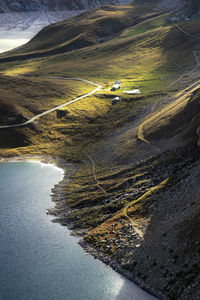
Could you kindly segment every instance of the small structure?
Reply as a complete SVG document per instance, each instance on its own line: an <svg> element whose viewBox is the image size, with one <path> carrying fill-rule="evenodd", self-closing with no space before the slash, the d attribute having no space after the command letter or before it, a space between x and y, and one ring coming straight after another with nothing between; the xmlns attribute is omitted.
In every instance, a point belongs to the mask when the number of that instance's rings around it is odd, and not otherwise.
<svg viewBox="0 0 200 300"><path fill-rule="evenodd" d="M114 105L120 102L121 102L121 98L119 97L115 97L114 99L113 97L112 104L113 105Z"/></svg>
<svg viewBox="0 0 200 300"><path fill-rule="evenodd" d="M133 89L135 90L123 91L123 93L130 94L141 94L141 91L138 89Z"/></svg>
<svg viewBox="0 0 200 300"><path fill-rule="evenodd" d="M189 17L185 17L184 20L185 22L189 22L191 19Z"/></svg>
<svg viewBox="0 0 200 300"><path fill-rule="evenodd" d="M113 87L112 86L111 91L115 91L119 89L121 86L121 81L115 81L115 83Z"/></svg>
<svg viewBox="0 0 200 300"><path fill-rule="evenodd" d="M68 113L68 111L64 109L59 109L56 111L56 115L58 119L60 119L66 117L66 116Z"/></svg>

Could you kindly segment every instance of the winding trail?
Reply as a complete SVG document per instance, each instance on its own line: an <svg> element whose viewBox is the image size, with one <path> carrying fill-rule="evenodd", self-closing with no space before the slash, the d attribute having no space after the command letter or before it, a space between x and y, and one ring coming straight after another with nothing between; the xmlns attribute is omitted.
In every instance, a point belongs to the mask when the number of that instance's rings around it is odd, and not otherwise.
<svg viewBox="0 0 200 300"><path fill-rule="evenodd" d="M168 86L165 88L167 89L173 86L183 78L195 72L200 66L200 59L198 55L199 52L200 54L200 51L193 51L192 53L196 61L196 65L195 66L190 72L182 74L179 78L174 81ZM137 139L142 141L147 144L151 145L152 147L156 148L156 150L160 151L157 147L151 144L144 136L144 128L145 124L147 124L149 117L148 119L141 123L138 128ZM177 29L187 36L195 39L200 40L200 37L195 36L187 32L181 27L177 23L176 27ZM189 88L193 89L195 84L199 84L200 81L198 81L194 83L184 90L187 90L187 93Z"/></svg>
<svg viewBox="0 0 200 300"><path fill-rule="evenodd" d="M157 185L151 188L141 196L139 198L128 203L128 205L124 207L121 213L121 215L127 218L131 224L135 231L141 239L144 239L144 232L138 227L141 227L137 225L140 225L135 222L137 221L133 221L133 220L128 214L128 209L140 202L145 201L146 198L157 192L162 189L167 185L169 178L168 178L164 180Z"/></svg>
<svg viewBox="0 0 200 300"><path fill-rule="evenodd" d="M98 187L100 191L101 190L107 197L108 194L105 189L101 186L96 175L95 167L95 163L91 156L88 155L88 157L90 161L92 164L92 166L93 176L96 183L97 189Z"/></svg>
<svg viewBox="0 0 200 300"><path fill-rule="evenodd" d="M96 83L84 79L76 78L60 77L56 77L46 76L46 78L62 79L67 80L71 80L85 82L95 86L97 87L92 91L86 94L68 102L66 102L60 105L48 110L37 115L31 118L27 121L22 123L10 125L0 126L0 129L6 129L11 128L22 127L32 123L43 116L44 116L59 109L69 105L80 100L90 96L97 92L98 91L102 88L102 86Z"/></svg>

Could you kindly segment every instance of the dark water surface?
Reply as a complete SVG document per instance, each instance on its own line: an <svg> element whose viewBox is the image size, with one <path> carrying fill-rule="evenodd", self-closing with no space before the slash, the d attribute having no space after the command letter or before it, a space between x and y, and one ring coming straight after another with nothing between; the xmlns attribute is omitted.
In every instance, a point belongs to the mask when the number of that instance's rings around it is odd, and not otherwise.
<svg viewBox="0 0 200 300"><path fill-rule="evenodd" d="M71 237L68 229L57 224L53 224L50 217L46 215L46 209L52 207L50 195L52 187L61 180L63 175L62 170L49 165L27 162L8 163L0 164L0 300L7 300L110 300L114 299L127 300L147 300L155 299L99 261L94 259L92 256L87 255L77 243L77 238Z"/></svg>

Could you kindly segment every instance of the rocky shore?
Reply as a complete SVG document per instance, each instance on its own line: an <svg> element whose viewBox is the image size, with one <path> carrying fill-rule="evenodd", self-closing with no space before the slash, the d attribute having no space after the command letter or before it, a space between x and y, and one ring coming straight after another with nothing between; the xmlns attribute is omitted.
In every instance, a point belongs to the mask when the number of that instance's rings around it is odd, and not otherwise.
<svg viewBox="0 0 200 300"><path fill-rule="evenodd" d="M166 297L158 291L154 290L151 286L147 284L143 281L140 279L136 277L134 277L132 273L124 269L118 263L107 256L102 252L96 249L82 239L79 242L79 243L85 251L87 253L91 255L96 259L98 259L102 261L104 263L109 266L114 270L125 277L129 280L133 282L141 288L146 291L150 294L161 300L167 300L168 298Z"/></svg>
<svg viewBox="0 0 200 300"><path fill-rule="evenodd" d="M143 289L160 299L186 299L198 299L199 283L200 240L198 234L198 216L200 212L198 197L200 192L198 182L200 175L200 165L198 149L186 147L173 152L169 152L161 156L142 163L151 166L151 172L150 176L155 184L159 185L159 181L168 178L167 185L148 195L147 200L141 204L142 214L135 225L131 224L127 218L119 213L113 213L102 216L98 211L99 221L93 221L95 225L90 223L93 213L90 203L83 207L81 202L74 206L74 202L86 188L86 182L78 189L76 179L72 176L72 184L66 185L65 180L52 190L52 198L56 205L50 212L56 217L55 221L67 226L75 235L84 237L80 241L80 245L90 254L99 259L127 278L134 282ZM127 194L122 188L121 197L115 198L115 203L110 193L106 200L101 200L104 204L113 201L115 204L133 194ZM143 182L143 190L135 194L136 200L139 195L152 188L152 182L147 184L145 178L146 189ZM129 218L135 219L137 212L128 210ZM129 191L131 183L136 188L139 181L135 180L134 184L129 182ZM74 179L76 188L72 188ZM92 209L98 209L99 205ZM195 296L190 298L191 293Z"/></svg>
<svg viewBox="0 0 200 300"><path fill-rule="evenodd" d="M114 182L118 180L117 176L124 177L131 173L133 180L127 179L129 184L118 188L119 196L114 193L98 197L98 206L95 201L94 190L99 188L94 183L94 179L82 175L77 177L78 168L62 159L53 158L49 156L20 156L1 158L0 162L17 161L36 161L53 164L60 168L69 170L62 181L52 189L52 197L55 207L48 210L48 213L55 216L54 222L58 222L72 230L72 234L83 237L79 242L86 252L99 259L130 280L159 299L186 300L192 299L196 300L199 296L199 280L200 242L198 233L200 212L199 201L199 193L200 163L198 149L194 147L187 147L174 151L170 151L161 156L153 157L116 174L105 177L106 181L113 177ZM120 201L127 199L129 204L130 198L141 199L147 194L147 198L138 209L143 211L138 219L138 211L127 210L127 216L121 214L121 205L113 212L112 204L115 209ZM83 192L90 196L92 203L79 202L75 203ZM155 191L151 194L148 192L168 177L167 185ZM140 177L136 176L134 172L139 169L141 173ZM97 221L93 216L95 211L98 217ZM131 224L131 220L138 221ZM141 187L137 185L141 181ZM89 180L86 185L85 179ZM142 167L146 170L144 174ZM92 179L92 186L89 184ZM104 180L101 176L99 180Z"/></svg>

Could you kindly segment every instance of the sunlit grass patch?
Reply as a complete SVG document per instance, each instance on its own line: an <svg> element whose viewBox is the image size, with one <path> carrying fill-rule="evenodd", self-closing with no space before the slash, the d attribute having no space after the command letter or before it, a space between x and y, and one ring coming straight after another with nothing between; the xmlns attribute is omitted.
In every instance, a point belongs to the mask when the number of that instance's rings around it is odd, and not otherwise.
<svg viewBox="0 0 200 300"><path fill-rule="evenodd" d="M4 75L13 76L21 75L25 74L29 74L32 73L37 70L38 66L39 66L39 62L30 62L26 63L22 63L18 65L9 67L4 71L3 72Z"/></svg>

